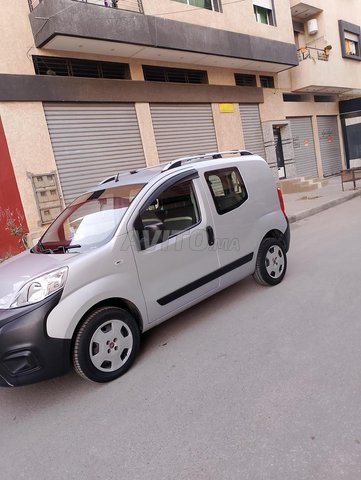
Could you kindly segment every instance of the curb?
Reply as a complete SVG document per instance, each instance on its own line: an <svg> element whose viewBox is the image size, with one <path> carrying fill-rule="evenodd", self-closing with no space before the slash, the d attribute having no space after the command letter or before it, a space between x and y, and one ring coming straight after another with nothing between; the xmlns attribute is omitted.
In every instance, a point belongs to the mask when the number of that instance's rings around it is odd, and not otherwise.
<svg viewBox="0 0 361 480"><path fill-rule="evenodd" d="M288 217L289 223L294 223L298 221L314 215L323 211L331 208L346 202L352 199L361 195L361 192L358 190L346 196L335 199L313 208L301 212ZM287 203L285 201L286 207L287 211Z"/></svg>

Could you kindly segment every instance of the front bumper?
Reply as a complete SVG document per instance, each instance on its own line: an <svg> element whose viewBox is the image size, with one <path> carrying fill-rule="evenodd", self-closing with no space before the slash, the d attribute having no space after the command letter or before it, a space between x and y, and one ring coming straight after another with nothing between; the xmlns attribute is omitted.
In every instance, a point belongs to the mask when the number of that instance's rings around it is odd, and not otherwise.
<svg viewBox="0 0 361 480"><path fill-rule="evenodd" d="M35 305L6 310L0 310L0 386L17 386L30 384L66 373L71 368L71 340L50 338L46 331L46 321L50 312L59 302L62 292L58 292L42 302Z"/></svg>

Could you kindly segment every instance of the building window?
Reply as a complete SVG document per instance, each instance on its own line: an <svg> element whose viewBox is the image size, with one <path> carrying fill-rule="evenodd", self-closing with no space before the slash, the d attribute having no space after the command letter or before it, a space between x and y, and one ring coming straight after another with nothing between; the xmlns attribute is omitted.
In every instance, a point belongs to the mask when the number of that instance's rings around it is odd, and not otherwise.
<svg viewBox="0 0 361 480"><path fill-rule="evenodd" d="M273 4L273 0L253 0L254 11L257 22L265 24L274 26L276 25Z"/></svg>
<svg viewBox="0 0 361 480"><path fill-rule="evenodd" d="M350 32L345 31L345 46L346 54L349 55L360 56L360 43L359 45L360 38L359 36L354 34Z"/></svg>
<svg viewBox="0 0 361 480"><path fill-rule="evenodd" d="M339 27L342 55L345 58L361 61L361 51L360 46L361 34L361 30L360 26L349 23L339 19Z"/></svg>
<svg viewBox="0 0 361 480"><path fill-rule="evenodd" d="M247 74L243 74L235 73L235 81L237 86L251 87L255 87L257 86L256 77L255 75Z"/></svg>
<svg viewBox="0 0 361 480"><path fill-rule="evenodd" d="M94 78L121 79L130 79L130 74L129 65L121 63L86 60L82 59L44 56L33 56L33 60L35 71L37 75L68 76Z"/></svg>
<svg viewBox="0 0 361 480"><path fill-rule="evenodd" d="M288 93L284 93L283 96L283 101L286 102L306 102L311 101L311 97L310 95L300 94Z"/></svg>
<svg viewBox="0 0 361 480"><path fill-rule="evenodd" d="M206 172L205 177L215 205L217 213L221 215L233 210L243 204L247 200L248 196L247 192L239 171L237 168L225 168Z"/></svg>
<svg viewBox="0 0 361 480"><path fill-rule="evenodd" d="M168 82L173 83L182 83L203 84L207 84L208 80L207 71L188 69L184 69L165 67L160 67L145 65L143 65L143 69L144 79L147 81Z"/></svg>
<svg viewBox="0 0 361 480"><path fill-rule="evenodd" d="M270 76L260 76L260 79L261 87L266 88L275 88L274 79L274 77Z"/></svg>
<svg viewBox="0 0 361 480"><path fill-rule="evenodd" d="M215 11L220 12L222 11L221 6L221 1L219 0L174 0L180 3L187 4L191 6L193 6L206 9Z"/></svg>

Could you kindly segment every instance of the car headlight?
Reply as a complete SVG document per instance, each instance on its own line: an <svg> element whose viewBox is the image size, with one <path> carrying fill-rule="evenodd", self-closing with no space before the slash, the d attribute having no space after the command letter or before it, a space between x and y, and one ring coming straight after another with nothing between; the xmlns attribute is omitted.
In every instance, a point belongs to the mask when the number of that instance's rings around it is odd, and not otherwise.
<svg viewBox="0 0 361 480"><path fill-rule="evenodd" d="M14 308L36 303L41 301L47 297L63 288L67 277L68 267L63 267L59 269L45 274L33 279L24 285L17 294L14 301L11 303L10 308Z"/></svg>

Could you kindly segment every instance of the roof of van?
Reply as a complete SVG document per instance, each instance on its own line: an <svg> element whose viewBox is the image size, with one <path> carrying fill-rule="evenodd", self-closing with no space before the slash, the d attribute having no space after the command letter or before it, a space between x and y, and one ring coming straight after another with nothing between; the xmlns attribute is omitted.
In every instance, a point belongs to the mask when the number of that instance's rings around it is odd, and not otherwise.
<svg viewBox="0 0 361 480"><path fill-rule="evenodd" d="M245 150L231 150L233 151L217 152L186 157L182 157L168 163L164 163L149 167L124 173L118 173L118 174L105 179L98 185L88 191L97 191L103 189L115 187L121 185L142 184L146 184L156 177L159 177L162 173L164 176L174 169L178 170L179 167L190 167L195 168L195 163L200 164L211 164L213 163L218 166L221 162L218 160L223 159L232 159L239 160L241 156L246 160L260 160L264 161L260 156L254 155L250 152Z"/></svg>

